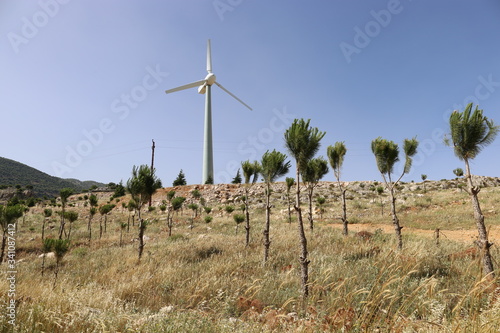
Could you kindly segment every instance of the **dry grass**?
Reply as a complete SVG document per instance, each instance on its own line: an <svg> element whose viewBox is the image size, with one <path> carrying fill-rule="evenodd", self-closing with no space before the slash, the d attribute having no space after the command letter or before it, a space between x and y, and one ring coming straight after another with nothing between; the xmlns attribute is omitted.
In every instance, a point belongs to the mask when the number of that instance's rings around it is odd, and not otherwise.
<svg viewBox="0 0 500 333"><path fill-rule="evenodd" d="M211 224L203 223L201 217L190 230L188 215L176 217L173 236L169 238L163 215L157 212L147 214L152 221L146 231L147 240L142 261L137 263L136 227L124 234L125 245L119 248L119 224L127 219L127 212L115 211L110 216L107 232L101 240L93 239L89 246L87 239L86 221L80 220L73 224L71 251L65 257L54 288L55 259L47 258L45 275L41 276L40 214L29 214L24 225L20 224L17 236L18 259L16 328L18 332L320 332L324 331L379 332L498 332L500 328L500 304L493 291L499 281L482 280L480 259L457 255L470 248L471 244L442 239L438 247L433 240L403 233L405 249L396 253L393 234L377 231L368 237L342 236L339 231L328 226L335 212L318 223L313 233L308 232L310 264L310 296L305 305L301 302L296 225L287 223L284 215L277 213L283 208L279 193L274 193L276 208L272 217L270 258L266 265L262 264L263 250L261 239L264 217L257 209L252 210L251 246L244 247L244 229L235 235L235 224L230 215L216 216ZM429 191L421 196L410 195L402 202L407 208L400 211L403 225L446 229L445 222L452 221L450 228L461 227L473 228L468 200L464 194L451 190ZM356 197L349 202L348 214L358 217L360 223L390 223L390 217L381 215L376 199ZM496 208L500 197L499 188L486 188L481 194L485 211L491 206ZM6 316L2 316L0 322L1 332L11 332ZM498 214L490 213L486 220L487 224L500 224ZM0 291L4 295L8 289L3 268ZM499 247L493 247L493 253L497 269L500 262ZM93 234L97 235L99 217L95 216ZM339 208L339 203L330 199L329 208ZM55 236L57 227L45 234ZM1 298L4 310L6 298Z"/></svg>

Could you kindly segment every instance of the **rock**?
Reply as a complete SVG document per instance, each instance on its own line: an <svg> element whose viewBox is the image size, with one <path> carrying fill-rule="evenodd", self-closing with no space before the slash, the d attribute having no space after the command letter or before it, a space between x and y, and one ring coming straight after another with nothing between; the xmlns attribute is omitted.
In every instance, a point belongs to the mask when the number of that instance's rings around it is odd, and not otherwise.
<svg viewBox="0 0 500 333"><path fill-rule="evenodd" d="M167 305L169 306L162 307L159 311L159 313L166 314L164 313L169 313L173 312L174 308L174 306L172 305Z"/></svg>
<svg viewBox="0 0 500 333"><path fill-rule="evenodd" d="M0 190L0 203L5 203L17 195L20 199L25 199L31 197L34 193L30 190L25 190L19 193L18 192L16 188L12 187L8 187L8 188Z"/></svg>

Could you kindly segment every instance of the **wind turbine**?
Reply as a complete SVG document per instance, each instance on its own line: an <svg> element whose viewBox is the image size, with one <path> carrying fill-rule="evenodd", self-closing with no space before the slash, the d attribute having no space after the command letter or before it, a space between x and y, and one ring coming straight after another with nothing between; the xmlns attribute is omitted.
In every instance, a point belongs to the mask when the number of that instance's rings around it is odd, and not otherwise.
<svg viewBox="0 0 500 333"><path fill-rule="evenodd" d="M253 109L250 107L216 81L216 75L212 72L211 49L210 38L207 43L207 75L204 79L171 89L165 91L167 94L191 88L198 87L198 93L202 94L206 94L205 103L204 139L203 154L203 166L202 183L205 184L208 179L214 180L213 165L213 155L212 132L212 121L211 98L211 87L214 83L224 91L230 95L249 109Z"/></svg>

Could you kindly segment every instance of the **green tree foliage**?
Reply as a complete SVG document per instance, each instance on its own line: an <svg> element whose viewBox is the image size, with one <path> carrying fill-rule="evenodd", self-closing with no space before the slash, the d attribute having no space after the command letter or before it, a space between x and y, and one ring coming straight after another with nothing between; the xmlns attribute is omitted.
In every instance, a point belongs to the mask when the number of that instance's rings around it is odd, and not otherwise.
<svg viewBox="0 0 500 333"><path fill-rule="evenodd" d="M461 168L457 168L453 170L454 175L457 177L463 177L464 173L463 169Z"/></svg>
<svg viewBox="0 0 500 333"><path fill-rule="evenodd" d="M377 166L390 195L391 201L391 210L393 222L398 243L398 249L402 250L403 244L401 232L402 227L400 225L396 210L395 186L399 183L404 174L409 173L412 163L412 157L416 154L418 146L418 142L416 138L408 139L404 139L403 148L405 155L405 162L403 172L399 178L395 181L392 180L392 176L395 163L399 161L399 149L398 145L391 141L378 137L372 141L371 148L376 160Z"/></svg>
<svg viewBox="0 0 500 333"><path fill-rule="evenodd" d="M167 199L170 203L172 200L175 196L176 192L174 190L170 190L172 191L167 192Z"/></svg>
<svg viewBox="0 0 500 333"><path fill-rule="evenodd" d="M186 199L185 197L173 197L171 200L171 207L173 211L173 212L177 212L182 209L182 207ZM173 222L173 218L171 215L169 219L168 218L169 236L171 236L172 232Z"/></svg>
<svg viewBox="0 0 500 333"><path fill-rule="evenodd" d="M224 207L224 210L229 214L231 214L235 209L235 207L231 205L228 205Z"/></svg>
<svg viewBox="0 0 500 333"><path fill-rule="evenodd" d="M43 213L45 218L51 217L53 212L52 209L48 208L44 209Z"/></svg>
<svg viewBox="0 0 500 333"><path fill-rule="evenodd" d="M61 204L62 208L61 221L59 233L59 239L62 239L62 236L65 231L64 229L65 227L65 209L67 202L68 198L74 193L73 189L69 188L65 188L60 191L60 194Z"/></svg>
<svg viewBox="0 0 500 333"><path fill-rule="evenodd" d="M126 192L126 190L121 180L120 183L115 185L114 189L114 193L112 197L113 198L117 198L125 196Z"/></svg>
<svg viewBox="0 0 500 333"><path fill-rule="evenodd" d="M235 177L233 179L231 183L234 184L240 184L242 183L242 179L240 171L240 169L238 169L238 170Z"/></svg>
<svg viewBox="0 0 500 333"><path fill-rule="evenodd" d="M483 115L483 111L477 107L472 111L473 104L469 103L463 112L454 111L450 116L449 120L450 130L450 137L445 140L448 145L453 147L455 155L465 163L465 177L467 184L467 190L471 198L479 238L477 243L481 249L483 256L483 264L484 274L490 274L490 278L494 278L494 273L493 262L490 251L492 244L488 240L488 235L478 197L480 191L479 187L473 184L470 168L470 160L474 159L483 149L494 141L500 129L500 127L495 125L494 122Z"/></svg>
<svg viewBox="0 0 500 333"><path fill-rule="evenodd" d="M182 169L181 169L177 177L173 182L173 186L183 186L187 184L185 177L185 176Z"/></svg>
<svg viewBox="0 0 500 333"><path fill-rule="evenodd" d="M233 218L236 224L236 226L235 231L237 235L237 233L239 224L245 221L245 216L242 214L235 214L234 213Z"/></svg>
<svg viewBox="0 0 500 333"><path fill-rule="evenodd" d="M97 213L98 199L96 195L92 194L88 197L88 202L90 207L89 210L89 218L87 228L89 232L89 242L91 241L92 235L92 220L96 213Z"/></svg>
<svg viewBox="0 0 500 333"><path fill-rule="evenodd" d="M300 177L301 171L307 167L307 163L311 160L318 151L320 147L320 142L326 133L320 131L316 128L310 127L310 120L299 119L295 119L291 126L285 131L284 136L285 145L290 154L296 160L296 203L295 207L297 215L299 239L301 250L299 258L301 269L302 294L304 299L308 297L309 293L308 278L308 266L310 262L308 258L307 241L304 230L302 217L300 195Z"/></svg>
<svg viewBox="0 0 500 333"><path fill-rule="evenodd" d="M421 178L423 183L423 190L425 194L426 192L426 188L425 183L427 179L427 175L425 174L421 174Z"/></svg>
<svg viewBox="0 0 500 333"><path fill-rule="evenodd" d="M325 210L324 207L325 202L326 204L326 198L324 197L317 197L316 200L316 202L319 208L320 218L321 219L323 219L323 214Z"/></svg>
<svg viewBox="0 0 500 333"><path fill-rule="evenodd" d="M98 209L101 216L100 225L100 239L102 236L102 230L103 232L102 223L102 219L104 216L104 233L108 232L107 231L107 216L112 210L115 206L116 205L110 204L107 204L100 206L99 209Z"/></svg>
<svg viewBox="0 0 500 333"><path fill-rule="evenodd" d="M202 195L200 191L196 189L195 189L191 191L191 195L192 195L194 199L199 200L201 199Z"/></svg>
<svg viewBox="0 0 500 333"><path fill-rule="evenodd" d="M258 161L250 162L250 159L241 163L241 167L243 172L245 183L245 195L243 200L245 205L245 215L246 223L245 227L246 233L246 237L245 246L248 247L250 242L250 231L251 227L250 223L249 202L249 190L252 185L256 182L259 172L260 165Z"/></svg>
<svg viewBox="0 0 500 333"><path fill-rule="evenodd" d="M137 204L135 200L131 198L127 204L127 208L129 212L129 215L127 221L127 232L129 231L130 223L131 213L137 209ZM135 215L132 215L132 225L135 226L135 221L134 223Z"/></svg>
<svg viewBox="0 0 500 333"><path fill-rule="evenodd" d="M243 172L245 183L246 184L254 184L257 180L260 168L259 162L258 161L250 162L250 160L249 160L242 162L241 166Z"/></svg>
<svg viewBox="0 0 500 333"><path fill-rule="evenodd" d="M153 170L147 165L142 165L139 167L134 166L132 170L132 177L127 182L127 189L136 203L137 203L137 211L139 227L139 235L138 260L140 260L142 256L144 245L144 233L146 226L146 224L141 217L141 210L144 204L148 203L156 191L162 186L161 181L156 177L154 168Z"/></svg>
<svg viewBox="0 0 500 333"><path fill-rule="evenodd" d="M19 204L15 205L7 206L0 205L0 223L2 231L2 240L0 258L0 265L3 261L4 256L7 237L9 232L15 232L13 226L19 218L23 216L24 210L24 206Z"/></svg>
<svg viewBox="0 0 500 333"><path fill-rule="evenodd" d="M193 211L193 219L197 217L198 204L194 203L189 203L187 207Z"/></svg>
<svg viewBox="0 0 500 333"><path fill-rule="evenodd" d="M195 189L191 191L191 194L194 200L197 200L199 204L197 204L195 211L194 209L195 214L195 218L197 217L198 209L200 206L204 206L206 202L205 203L205 199L202 197L202 193L197 189Z"/></svg>
<svg viewBox="0 0 500 333"><path fill-rule="evenodd" d="M192 230L194 221L197 218L198 206L199 208L198 204L194 203L189 203L187 207L193 211L193 214L190 220L191 222L190 227Z"/></svg>
<svg viewBox="0 0 500 333"><path fill-rule="evenodd" d="M176 192L174 190L170 190L167 194L168 207L167 214L167 225L169 229L169 236L171 236L172 226L172 213L173 209L172 205L172 201L175 196Z"/></svg>
<svg viewBox="0 0 500 333"><path fill-rule="evenodd" d="M67 219L70 223L68 234L68 239L70 239L71 235L72 223L76 221L77 220L79 215L78 212L74 211L66 211L65 214L65 219Z"/></svg>
<svg viewBox="0 0 500 333"><path fill-rule="evenodd" d="M54 288L56 283L58 275L60 264L63 258L68 251L70 246L70 241L67 239L64 240L60 239L46 238L43 243L43 250L44 254L53 251L55 255L56 261L56 267L54 271ZM43 274L44 260L42 266L42 276ZM45 260L45 255L44 258Z"/></svg>
<svg viewBox="0 0 500 333"><path fill-rule="evenodd" d="M483 111L477 107L472 111L473 104L469 103L463 112L456 111L451 114L449 120L451 142L449 139L444 142L453 147L455 155L461 160L465 162L475 158L483 149L494 141L499 131L499 126L496 126L493 121L483 115Z"/></svg>
<svg viewBox="0 0 500 333"><path fill-rule="evenodd" d="M265 193L266 197L266 218L265 227L263 231L264 259L264 263L268 261L270 244L271 244L269 232L270 232L270 219L271 205L270 201L271 191L271 184L275 182L276 179L285 175L289 172L291 162L287 161L287 155L275 150L271 151L273 152L266 151L262 157L259 168L261 174L266 185L266 189Z"/></svg>
<svg viewBox="0 0 500 333"><path fill-rule="evenodd" d="M185 197L176 197L172 199L172 207L174 211L177 211L181 209L183 204L186 199Z"/></svg>
<svg viewBox="0 0 500 333"><path fill-rule="evenodd" d="M376 189L376 191L378 195L380 198L381 214L383 217L384 213L384 204L383 200L381 196L384 191L384 188L381 186L377 186Z"/></svg>
<svg viewBox="0 0 500 333"><path fill-rule="evenodd" d="M312 206L314 189L317 185L320 180L328 173L328 164L326 160L321 157L313 158L309 160L305 168L301 171L303 180L307 187L308 205L308 217L310 229L313 230L313 211Z"/></svg>
<svg viewBox="0 0 500 333"><path fill-rule="evenodd" d="M214 181L211 175L210 174L205 183L206 184L214 184Z"/></svg>
<svg viewBox="0 0 500 333"><path fill-rule="evenodd" d="M341 175L341 171L346 153L347 153L347 149L344 142L336 142L333 146L331 145L327 147L327 155L330 165L332 168L338 185L342 200L342 209L343 235L346 236L348 235L348 221L347 216L346 193L347 189L345 189L340 181Z"/></svg>
<svg viewBox="0 0 500 333"><path fill-rule="evenodd" d="M44 231L45 233L45 224L47 219L51 217L53 212L52 209L48 208L45 208L43 212L44 216L44 218L42 222L42 236L41 234L42 241L44 240L45 236Z"/></svg>

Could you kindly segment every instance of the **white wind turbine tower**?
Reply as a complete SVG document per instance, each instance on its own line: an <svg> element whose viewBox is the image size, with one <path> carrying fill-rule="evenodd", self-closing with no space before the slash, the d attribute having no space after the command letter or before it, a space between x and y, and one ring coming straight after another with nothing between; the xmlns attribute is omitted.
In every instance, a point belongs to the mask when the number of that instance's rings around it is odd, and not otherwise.
<svg viewBox="0 0 500 333"><path fill-rule="evenodd" d="M186 89L197 87L200 94L206 94L205 105L204 138L203 159L203 167L202 182L204 185L209 178L214 180L213 165L212 125L211 94L211 87L214 83L227 93L237 100L249 109L253 109L250 107L216 81L216 76L212 73L211 50L210 38L207 44L207 75L204 79L171 89L165 91L167 94L170 93Z"/></svg>

